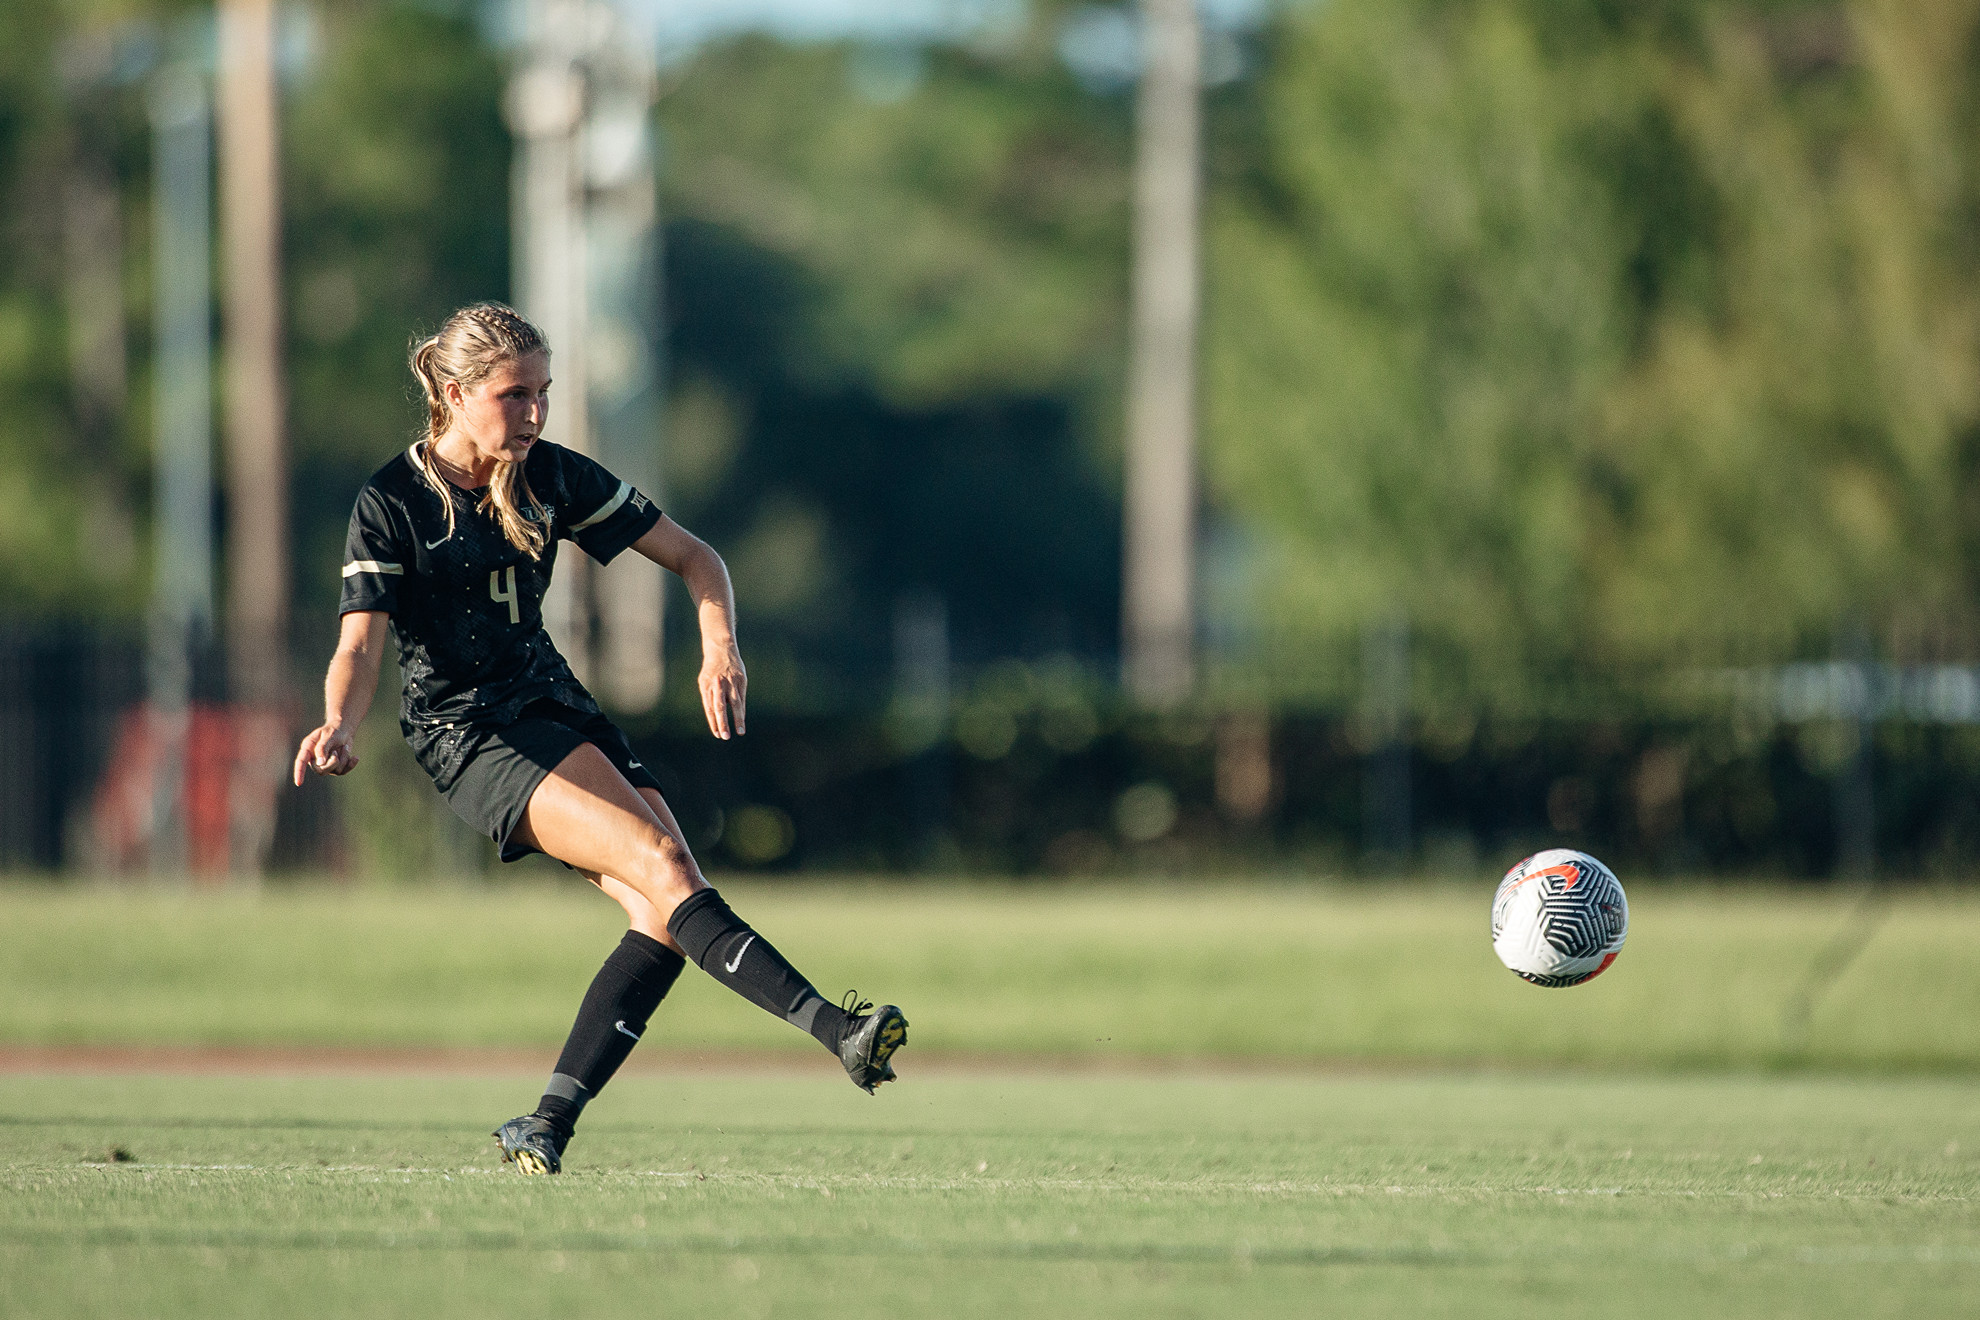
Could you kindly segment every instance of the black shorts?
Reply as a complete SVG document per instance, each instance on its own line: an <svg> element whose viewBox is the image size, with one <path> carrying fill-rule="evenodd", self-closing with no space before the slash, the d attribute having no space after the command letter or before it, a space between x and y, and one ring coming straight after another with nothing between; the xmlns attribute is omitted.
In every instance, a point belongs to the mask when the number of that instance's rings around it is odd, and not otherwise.
<svg viewBox="0 0 1980 1320"><path fill-rule="evenodd" d="M539 850L510 840L535 789L573 750L587 742L597 747L634 788L662 789L657 777L637 759L623 733L603 714L578 711L550 699L531 703L513 723L480 734L459 774L443 793L456 813L498 844L502 862L512 862Z"/></svg>

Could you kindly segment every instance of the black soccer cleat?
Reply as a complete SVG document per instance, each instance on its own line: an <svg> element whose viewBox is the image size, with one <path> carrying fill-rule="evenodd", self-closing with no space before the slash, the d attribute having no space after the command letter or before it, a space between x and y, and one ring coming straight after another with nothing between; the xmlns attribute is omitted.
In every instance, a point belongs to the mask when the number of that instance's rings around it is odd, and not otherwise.
<svg viewBox="0 0 1980 1320"><path fill-rule="evenodd" d="M524 1175L552 1175L560 1173L562 1152L568 1140L549 1120L535 1114L510 1119L493 1132L504 1162L513 1162Z"/></svg>
<svg viewBox="0 0 1980 1320"><path fill-rule="evenodd" d="M839 1047L841 1061L854 1083L872 1095L879 1084L896 1079L890 1061L893 1054L906 1043L908 1022L898 1006L887 1004L874 1008L870 1001L856 1001L856 994L848 993L845 1002L849 1021Z"/></svg>

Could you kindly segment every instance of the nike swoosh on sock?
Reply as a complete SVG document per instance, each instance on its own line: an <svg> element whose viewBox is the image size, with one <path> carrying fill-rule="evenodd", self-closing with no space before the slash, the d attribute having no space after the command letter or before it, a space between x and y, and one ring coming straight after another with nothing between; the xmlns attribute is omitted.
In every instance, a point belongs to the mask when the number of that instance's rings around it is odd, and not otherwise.
<svg viewBox="0 0 1980 1320"><path fill-rule="evenodd" d="M731 974L736 973L740 965L743 955L756 937L753 933L747 937L730 962L724 964L725 970Z"/></svg>

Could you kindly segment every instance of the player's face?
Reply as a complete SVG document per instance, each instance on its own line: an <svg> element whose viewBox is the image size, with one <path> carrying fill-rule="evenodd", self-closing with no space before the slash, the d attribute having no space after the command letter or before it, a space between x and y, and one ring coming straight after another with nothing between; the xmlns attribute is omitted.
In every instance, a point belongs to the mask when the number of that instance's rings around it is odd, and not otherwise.
<svg viewBox="0 0 1980 1320"><path fill-rule="evenodd" d="M547 422L550 378L548 354L537 352L498 366L472 388L464 392L458 411L458 424L480 455L491 460L522 462Z"/></svg>

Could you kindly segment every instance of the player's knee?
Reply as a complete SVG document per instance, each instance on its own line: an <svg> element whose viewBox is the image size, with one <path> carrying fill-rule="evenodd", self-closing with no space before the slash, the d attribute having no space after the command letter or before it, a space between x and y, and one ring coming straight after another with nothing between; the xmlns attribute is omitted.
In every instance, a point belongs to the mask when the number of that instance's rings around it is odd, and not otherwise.
<svg viewBox="0 0 1980 1320"><path fill-rule="evenodd" d="M665 831L658 831L646 847L645 883L639 886L649 901L668 913L680 902L705 885L694 859L682 841Z"/></svg>

